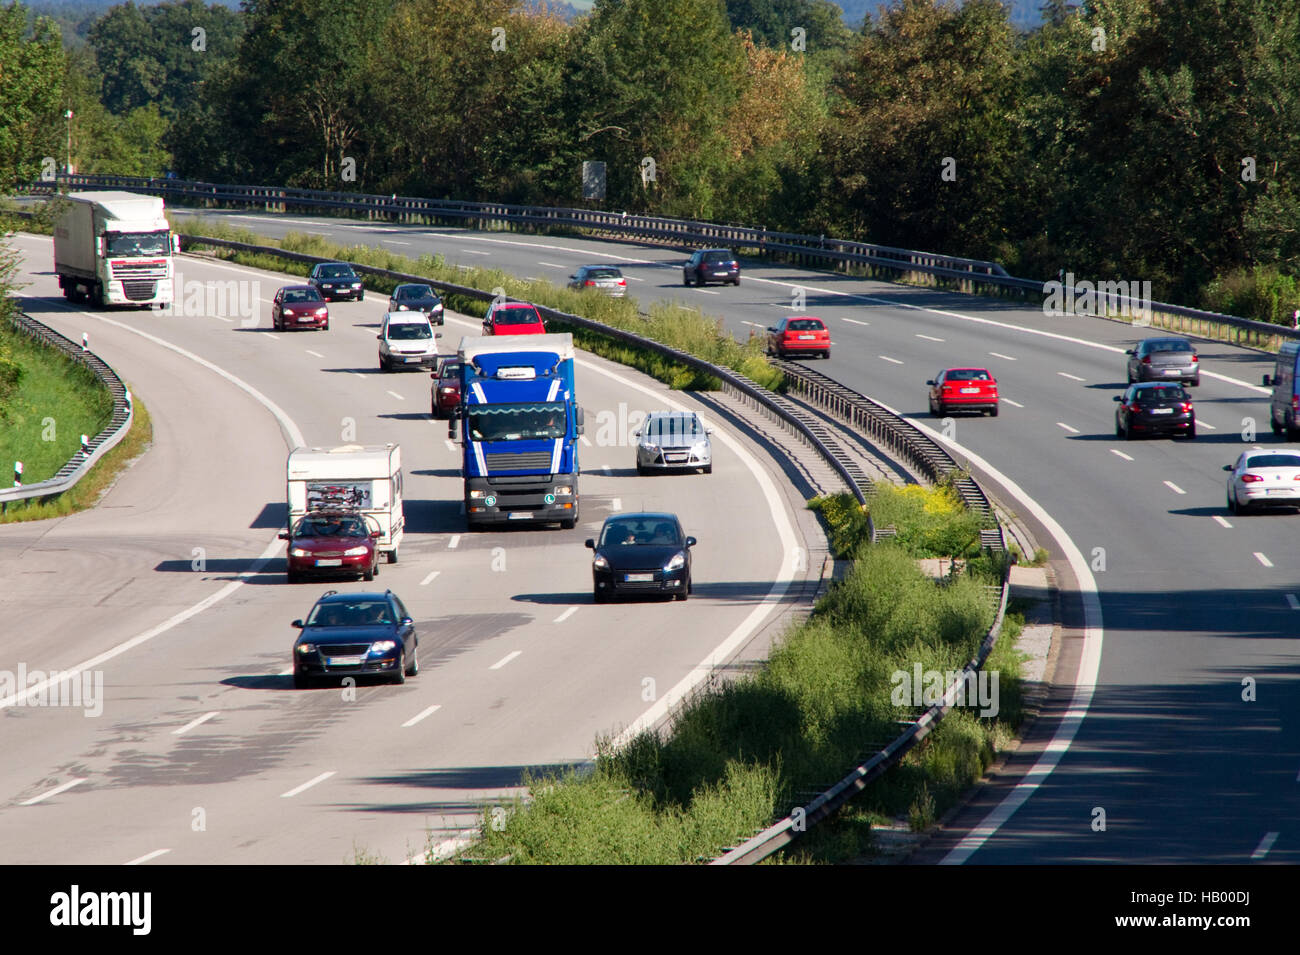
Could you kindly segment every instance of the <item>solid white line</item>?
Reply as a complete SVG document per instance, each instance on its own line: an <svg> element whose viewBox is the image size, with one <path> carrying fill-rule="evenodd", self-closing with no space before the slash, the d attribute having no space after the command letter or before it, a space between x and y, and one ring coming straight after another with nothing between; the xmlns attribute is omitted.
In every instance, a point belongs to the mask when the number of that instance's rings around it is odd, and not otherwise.
<svg viewBox="0 0 1300 955"><path fill-rule="evenodd" d="M555 623L561 623L577 612L578 608L577 606L572 606L566 610L553 621Z"/></svg>
<svg viewBox="0 0 1300 955"><path fill-rule="evenodd" d="M1077 434L1079 431L1071 426L1062 422L1056 422L1057 426L1067 431L1068 432Z"/></svg>
<svg viewBox="0 0 1300 955"><path fill-rule="evenodd" d="M1022 404L1010 399L1004 397L1000 397L1000 400L1014 407L1023 409L1025 406Z"/></svg>
<svg viewBox="0 0 1300 955"><path fill-rule="evenodd" d="M512 651L496 663L489 667L490 670L496 670L503 667L521 655L522 651Z"/></svg>
<svg viewBox="0 0 1300 955"><path fill-rule="evenodd" d="M265 338L275 341L279 341L279 336L273 333L267 332L263 334Z"/></svg>
<svg viewBox="0 0 1300 955"><path fill-rule="evenodd" d="M335 771L328 771L322 773L310 780L286 792L281 794L281 798L291 798L329 778L335 774Z"/></svg>
<svg viewBox="0 0 1300 955"><path fill-rule="evenodd" d="M127 866L132 866L141 865L165 854L171 851L170 848L165 848L154 851L123 864Z"/></svg>
<svg viewBox="0 0 1300 955"><path fill-rule="evenodd" d="M1212 430L1218 430L1217 426L1212 425L1207 422L1198 419L1195 423L1197 427Z"/></svg>
<svg viewBox="0 0 1300 955"><path fill-rule="evenodd" d="M413 717L402 724L402 728L408 728L415 725L441 708L440 704L434 704L421 711Z"/></svg>
<svg viewBox="0 0 1300 955"><path fill-rule="evenodd" d="M871 324L869 322L851 319L849 318L842 318L841 320L848 323L863 326L868 326Z"/></svg>
<svg viewBox="0 0 1300 955"><path fill-rule="evenodd" d="M1300 611L1300 601L1295 594L1289 593L1285 595L1289 608L1296 611Z"/></svg>
<svg viewBox="0 0 1300 955"><path fill-rule="evenodd" d="M411 245L412 243L403 241L387 239L382 239L381 241L387 244L394 244L398 245L407 246Z"/></svg>
<svg viewBox="0 0 1300 955"><path fill-rule="evenodd" d="M1117 449L1110 449L1110 452L1125 460L1130 462L1134 460L1134 458L1121 451Z"/></svg>
<svg viewBox="0 0 1300 955"><path fill-rule="evenodd" d="M34 805L39 803L46 799L64 792L81 783L86 781L85 778L76 778L21 803L20 805L27 806Z"/></svg>
<svg viewBox="0 0 1300 955"><path fill-rule="evenodd" d="M1086 380L1086 379L1067 373L1058 371L1057 374L1068 379L1081 382Z"/></svg>
<svg viewBox="0 0 1300 955"><path fill-rule="evenodd" d="M420 581L420 586L425 586L427 585L440 575L440 571L434 570L429 573L425 578Z"/></svg>
<svg viewBox="0 0 1300 955"><path fill-rule="evenodd" d="M1259 562L1266 568L1271 568L1274 566L1267 556L1261 552L1254 552L1254 555Z"/></svg>
<svg viewBox="0 0 1300 955"><path fill-rule="evenodd" d="M561 264L551 262L541 261L539 260L537 264L549 267L558 268L562 269L568 267Z"/></svg>
<svg viewBox="0 0 1300 955"><path fill-rule="evenodd" d="M745 320L742 320L742 323L748 325L758 328L766 327L758 323ZM780 307L786 307L784 306L777 306Z"/></svg>
<svg viewBox="0 0 1300 955"><path fill-rule="evenodd" d="M988 352L991 356L1013 361L1018 360L1011 356L996 352Z"/></svg>
<svg viewBox="0 0 1300 955"><path fill-rule="evenodd" d="M1167 480L1166 479L1163 483L1177 494L1184 495L1188 493L1172 482Z"/></svg>
<svg viewBox="0 0 1300 955"><path fill-rule="evenodd" d="M614 511L622 511L622 503L621 498L616 497L611 500L611 509Z"/></svg>
<svg viewBox="0 0 1300 955"><path fill-rule="evenodd" d="M451 536L448 542L448 548L453 549L457 548L461 538L461 534L456 534Z"/></svg>
<svg viewBox="0 0 1300 955"><path fill-rule="evenodd" d="M918 333L916 333L915 337L935 342L939 342L941 343L945 341L944 339Z"/></svg>
<svg viewBox="0 0 1300 955"><path fill-rule="evenodd" d="M592 443L588 437L584 434L579 436L582 443L586 446L591 447Z"/></svg>
<svg viewBox="0 0 1300 955"><path fill-rule="evenodd" d="M387 393L391 396L399 400L405 400L403 396L391 390L388 390Z"/></svg>
<svg viewBox="0 0 1300 955"><path fill-rule="evenodd" d="M905 364L901 361L884 355L879 355L878 357L884 360L895 364L900 365Z"/></svg>
<svg viewBox="0 0 1300 955"><path fill-rule="evenodd" d="M322 354L309 349L305 350L308 354L318 358L325 358Z"/></svg>
<svg viewBox="0 0 1300 955"><path fill-rule="evenodd" d="M1266 857L1266 856L1279 836L1279 832L1268 832L1263 837L1260 842L1251 855L1251 860L1260 860Z"/></svg>
<svg viewBox="0 0 1300 955"><path fill-rule="evenodd" d="M1217 515L1213 515L1213 519L1222 526L1226 528L1231 528L1234 526L1221 516Z"/></svg>
<svg viewBox="0 0 1300 955"><path fill-rule="evenodd" d="M455 451L456 449L456 444L453 440L449 439L445 439L445 444L448 450Z"/></svg>
<svg viewBox="0 0 1300 955"><path fill-rule="evenodd" d="M173 735L181 735L209 720L219 714L219 711L211 711L193 720L189 723L173 731Z"/></svg>

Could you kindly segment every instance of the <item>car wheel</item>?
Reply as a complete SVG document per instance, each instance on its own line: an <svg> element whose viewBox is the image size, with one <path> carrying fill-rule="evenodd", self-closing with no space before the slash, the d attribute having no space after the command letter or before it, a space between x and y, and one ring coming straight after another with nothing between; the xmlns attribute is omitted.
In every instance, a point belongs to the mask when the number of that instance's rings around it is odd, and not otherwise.
<svg viewBox="0 0 1300 955"><path fill-rule="evenodd" d="M1115 427L1115 433L1117 438L1124 438L1124 432L1123 428L1117 417Z"/></svg>
<svg viewBox="0 0 1300 955"><path fill-rule="evenodd" d="M1225 492L1226 508L1232 514L1237 514L1239 509L1237 502L1233 493L1231 492Z"/></svg>
<svg viewBox="0 0 1300 955"><path fill-rule="evenodd" d="M1194 422L1185 434L1189 440L1194 440L1196 437L1196 430Z"/></svg>
<svg viewBox="0 0 1300 955"><path fill-rule="evenodd" d="M405 683L406 679L407 664L405 651L403 651L399 666L395 669L391 678L391 682L397 685L401 685Z"/></svg>
<svg viewBox="0 0 1300 955"><path fill-rule="evenodd" d="M1123 429L1123 435L1126 441L1130 441L1133 440L1133 433L1131 427L1127 427Z"/></svg>
<svg viewBox="0 0 1300 955"><path fill-rule="evenodd" d="M329 323L327 320L322 327L323 332L324 331L328 331L329 329Z"/></svg>
<svg viewBox="0 0 1300 955"><path fill-rule="evenodd" d="M289 570L287 573L287 582L290 584L297 584L301 582L301 575L295 571Z"/></svg>
<svg viewBox="0 0 1300 955"><path fill-rule="evenodd" d="M1199 374L1190 380L1189 384L1193 387L1199 387L1200 383L1200 378Z"/></svg>
<svg viewBox="0 0 1300 955"><path fill-rule="evenodd" d="M683 272L683 285L686 287L690 287L691 283L688 273Z"/></svg>
<svg viewBox="0 0 1300 955"><path fill-rule="evenodd" d="M293 674L293 681L295 689L305 689L310 687L311 683L311 679L309 675L296 669Z"/></svg>
<svg viewBox="0 0 1300 955"><path fill-rule="evenodd" d="M377 554L373 570L373 575L377 577L380 573L380 564L378 560Z"/></svg>
<svg viewBox="0 0 1300 955"><path fill-rule="evenodd" d="M684 590L678 592L673 595L674 599L679 601L683 601L687 600L688 596L688 592Z"/></svg>
<svg viewBox="0 0 1300 955"><path fill-rule="evenodd" d="M607 602L607 595L599 589L593 589L593 603L600 604Z"/></svg>
<svg viewBox="0 0 1300 955"><path fill-rule="evenodd" d="M577 518L567 519L561 520L560 525L562 529L570 530L576 528Z"/></svg>
<svg viewBox="0 0 1300 955"><path fill-rule="evenodd" d="M1274 418L1270 412L1270 425L1272 432L1276 435L1280 435L1284 429Z"/></svg>
<svg viewBox="0 0 1300 955"><path fill-rule="evenodd" d="M711 474L713 469L711 463L703 466L702 470L704 474Z"/></svg>
<svg viewBox="0 0 1300 955"><path fill-rule="evenodd" d="M374 565L364 570L362 574L362 579L367 582L374 581L375 573Z"/></svg>
<svg viewBox="0 0 1300 955"><path fill-rule="evenodd" d="M641 464L638 460L636 467L636 471L639 476L643 476L647 473L645 468Z"/></svg>
<svg viewBox="0 0 1300 955"><path fill-rule="evenodd" d="M733 285L738 287L740 283L740 278L741 277L737 276L732 283Z"/></svg>
<svg viewBox="0 0 1300 955"><path fill-rule="evenodd" d="M419 671L418 654L418 643L413 650L410 664L404 674L409 677L413 677L417 675Z"/></svg>
<svg viewBox="0 0 1300 955"><path fill-rule="evenodd" d="M387 552L387 562L390 564L394 564L398 562L398 553L396 549Z"/></svg>

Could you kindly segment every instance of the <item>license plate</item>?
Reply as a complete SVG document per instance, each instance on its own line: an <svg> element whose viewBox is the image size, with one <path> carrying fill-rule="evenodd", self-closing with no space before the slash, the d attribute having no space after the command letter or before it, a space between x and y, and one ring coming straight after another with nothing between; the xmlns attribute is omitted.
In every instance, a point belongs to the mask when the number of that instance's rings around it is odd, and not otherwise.
<svg viewBox="0 0 1300 955"><path fill-rule="evenodd" d="M1155 415L1165 415L1173 413L1173 409L1165 408L1159 408L1155 409L1152 409L1151 413Z"/></svg>
<svg viewBox="0 0 1300 955"><path fill-rule="evenodd" d="M528 520L532 519L534 515L530 512L510 512L508 515L508 519L513 520Z"/></svg>
<svg viewBox="0 0 1300 955"><path fill-rule="evenodd" d="M1162 372L1167 375L1177 375L1181 373L1180 369L1166 369Z"/></svg>
<svg viewBox="0 0 1300 955"><path fill-rule="evenodd" d="M980 389L973 387L967 388L961 388L959 393L966 394L977 394Z"/></svg>
<svg viewBox="0 0 1300 955"><path fill-rule="evenodd" d="M1275 488L1273 489L1268 489L1267 493L1270 495L1287 495L1291 493L1289 488Z"/></svg>
<svg viewBox="0 0 1300 955"><path fill-rule="evenodd" d="M625 582L652 582L654 578L653 573L640 573L636 574L625 574Z"/></svg>
<svg viewBox="0 0 1300 955"><path fill-rule="evenodd" d="M815 336L811 334L801 334L797 336L799 340L815 340Z"/></svg>
<svg viewBox="0 0 1300 955"><path fill-rule="evenodd" d="M364 661L364 656L344 656L342 657L330 657L326 658L326 666L344 666L359 665Z"/></svg>
<svg viewBox="0 0 1300 955"><path fill-rule="evenodd" d="M727 277L729 273L725 271L721 271L713 273L715 277Z"/></svg>
<svg viewBox="0 0 1300 955"><path fill-rule="evenodd" d="M314 321L314 318L310 316L304 316L296 318L299 323L308 323Z"/></svg>
<svg viewBox="0 0 1300 955"><path fill-rule="evenodd" d="M342 566L342 558L332 558L330 559L317 559L315 562L315 566L320 567L327 567Z"/></svg>
<svg viewBox="0 0 1300 955"><path fill-rule="evenodd" d="M415 357L408 357L403 360L407 363L417 363L423 360L421 356L417 356Z"/></svg>

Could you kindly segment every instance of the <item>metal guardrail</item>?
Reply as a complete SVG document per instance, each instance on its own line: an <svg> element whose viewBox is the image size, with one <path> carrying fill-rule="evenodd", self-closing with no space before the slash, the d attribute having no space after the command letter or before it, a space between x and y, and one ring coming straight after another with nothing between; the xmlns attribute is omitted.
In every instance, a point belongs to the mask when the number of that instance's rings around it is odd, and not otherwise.
<svg viewBox="0 0 1300 955"><path fill-rule="evenodd" d="M118 375L98 356L38 321L16 311L10 317L13 325L20 331L41 342L62 352L75 361L88 367L108 389L113 399L113 409L108 425L90 440L52 477L41 482L9 488L0 488L0 506L6 506L10 502L62 493L72 488L102 456L119 443L129 430L133 417L131 397Z"/></svg>

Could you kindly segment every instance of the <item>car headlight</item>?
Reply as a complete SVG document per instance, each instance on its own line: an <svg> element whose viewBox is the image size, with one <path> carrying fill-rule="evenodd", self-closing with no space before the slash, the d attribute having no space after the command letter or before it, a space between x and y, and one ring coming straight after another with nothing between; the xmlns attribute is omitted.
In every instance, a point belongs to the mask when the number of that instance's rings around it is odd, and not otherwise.
<svg viewBox="0 0 1300 955"><path fill-rule="evenodd" d="M602 555L597 555L593 561L593 568L597 570L609 570L610 568L607 559Z"/></svg>
<svg viewBox="0 0 1300 955"><path fill-rule="evenodd" d="M308 654L316 651L316 645L309 643L301 643L296 646L296 651L301 654Z"/></svg>
<svg viewBox="0 0 1300 955"><path fill-rule="evenodd" d="M686 559L684 553L679 552L671 558L667 565L663 569L668 572L678 570L684 567Z"/></svg>
<svg viewBox="0 0 1300 955"><path fill-rule="evenodd" d="M693 453L698 457L709 455L710 451L710 444L707 442L699 442L694 445L693 449Z"/></svg>
<svg viewBox="0 0 1300 955"><path fill-rule="evenodd" d="M656 452L658 449L658 445L651 443L645 443L640 446L645 450L651 452Z"/></svg>
<svg viewBox="0 0 1300 955"><path fill-rule="evenodd" d="M309 551L302 548L291 548L290 555L294 557L304 557L309 556Z"/></svg>
<svg viewBox="0 0 1300 955"><path fill-rule="evenodd" d="M444 307L442 304L438 304L432 307L431 311L435 313L441 313L444 311Z"/></svg>
<svg viewBox="0 0 1300 955"><path fill-rule="evenodd" d="M384 654L396 649L397 645L396 641L392 640L382 640L374 642L371 646L370 651L373 654Z"/></svg>
<svg viewBox="0 0 1300 955"><path fill-rule="evenodd" d="M397 310L400 311L404 311L409 310L409 307L406 305L398 305Z"/></svg>
<svg viewBox="0 0 1300 955"><path fill-rule="evenodd" d="M344 552L344 556L359 556L364 555L368 552L368 548L364 546L356 546L358 547L349 548Z"/></svg>
<svg viewBox="0 0 1300 955"><path fill-rule="evenodd" d="M554 494L558 496L566 496L572 494L572 486L558 486L554 488Z"/></svg>
<svg viewBox="0 0 1300 955"><path fill-rule="evenodd" d="M327 308L321 307L316 310L315 315L318 317L325 317L328 313Z"/></svg>

